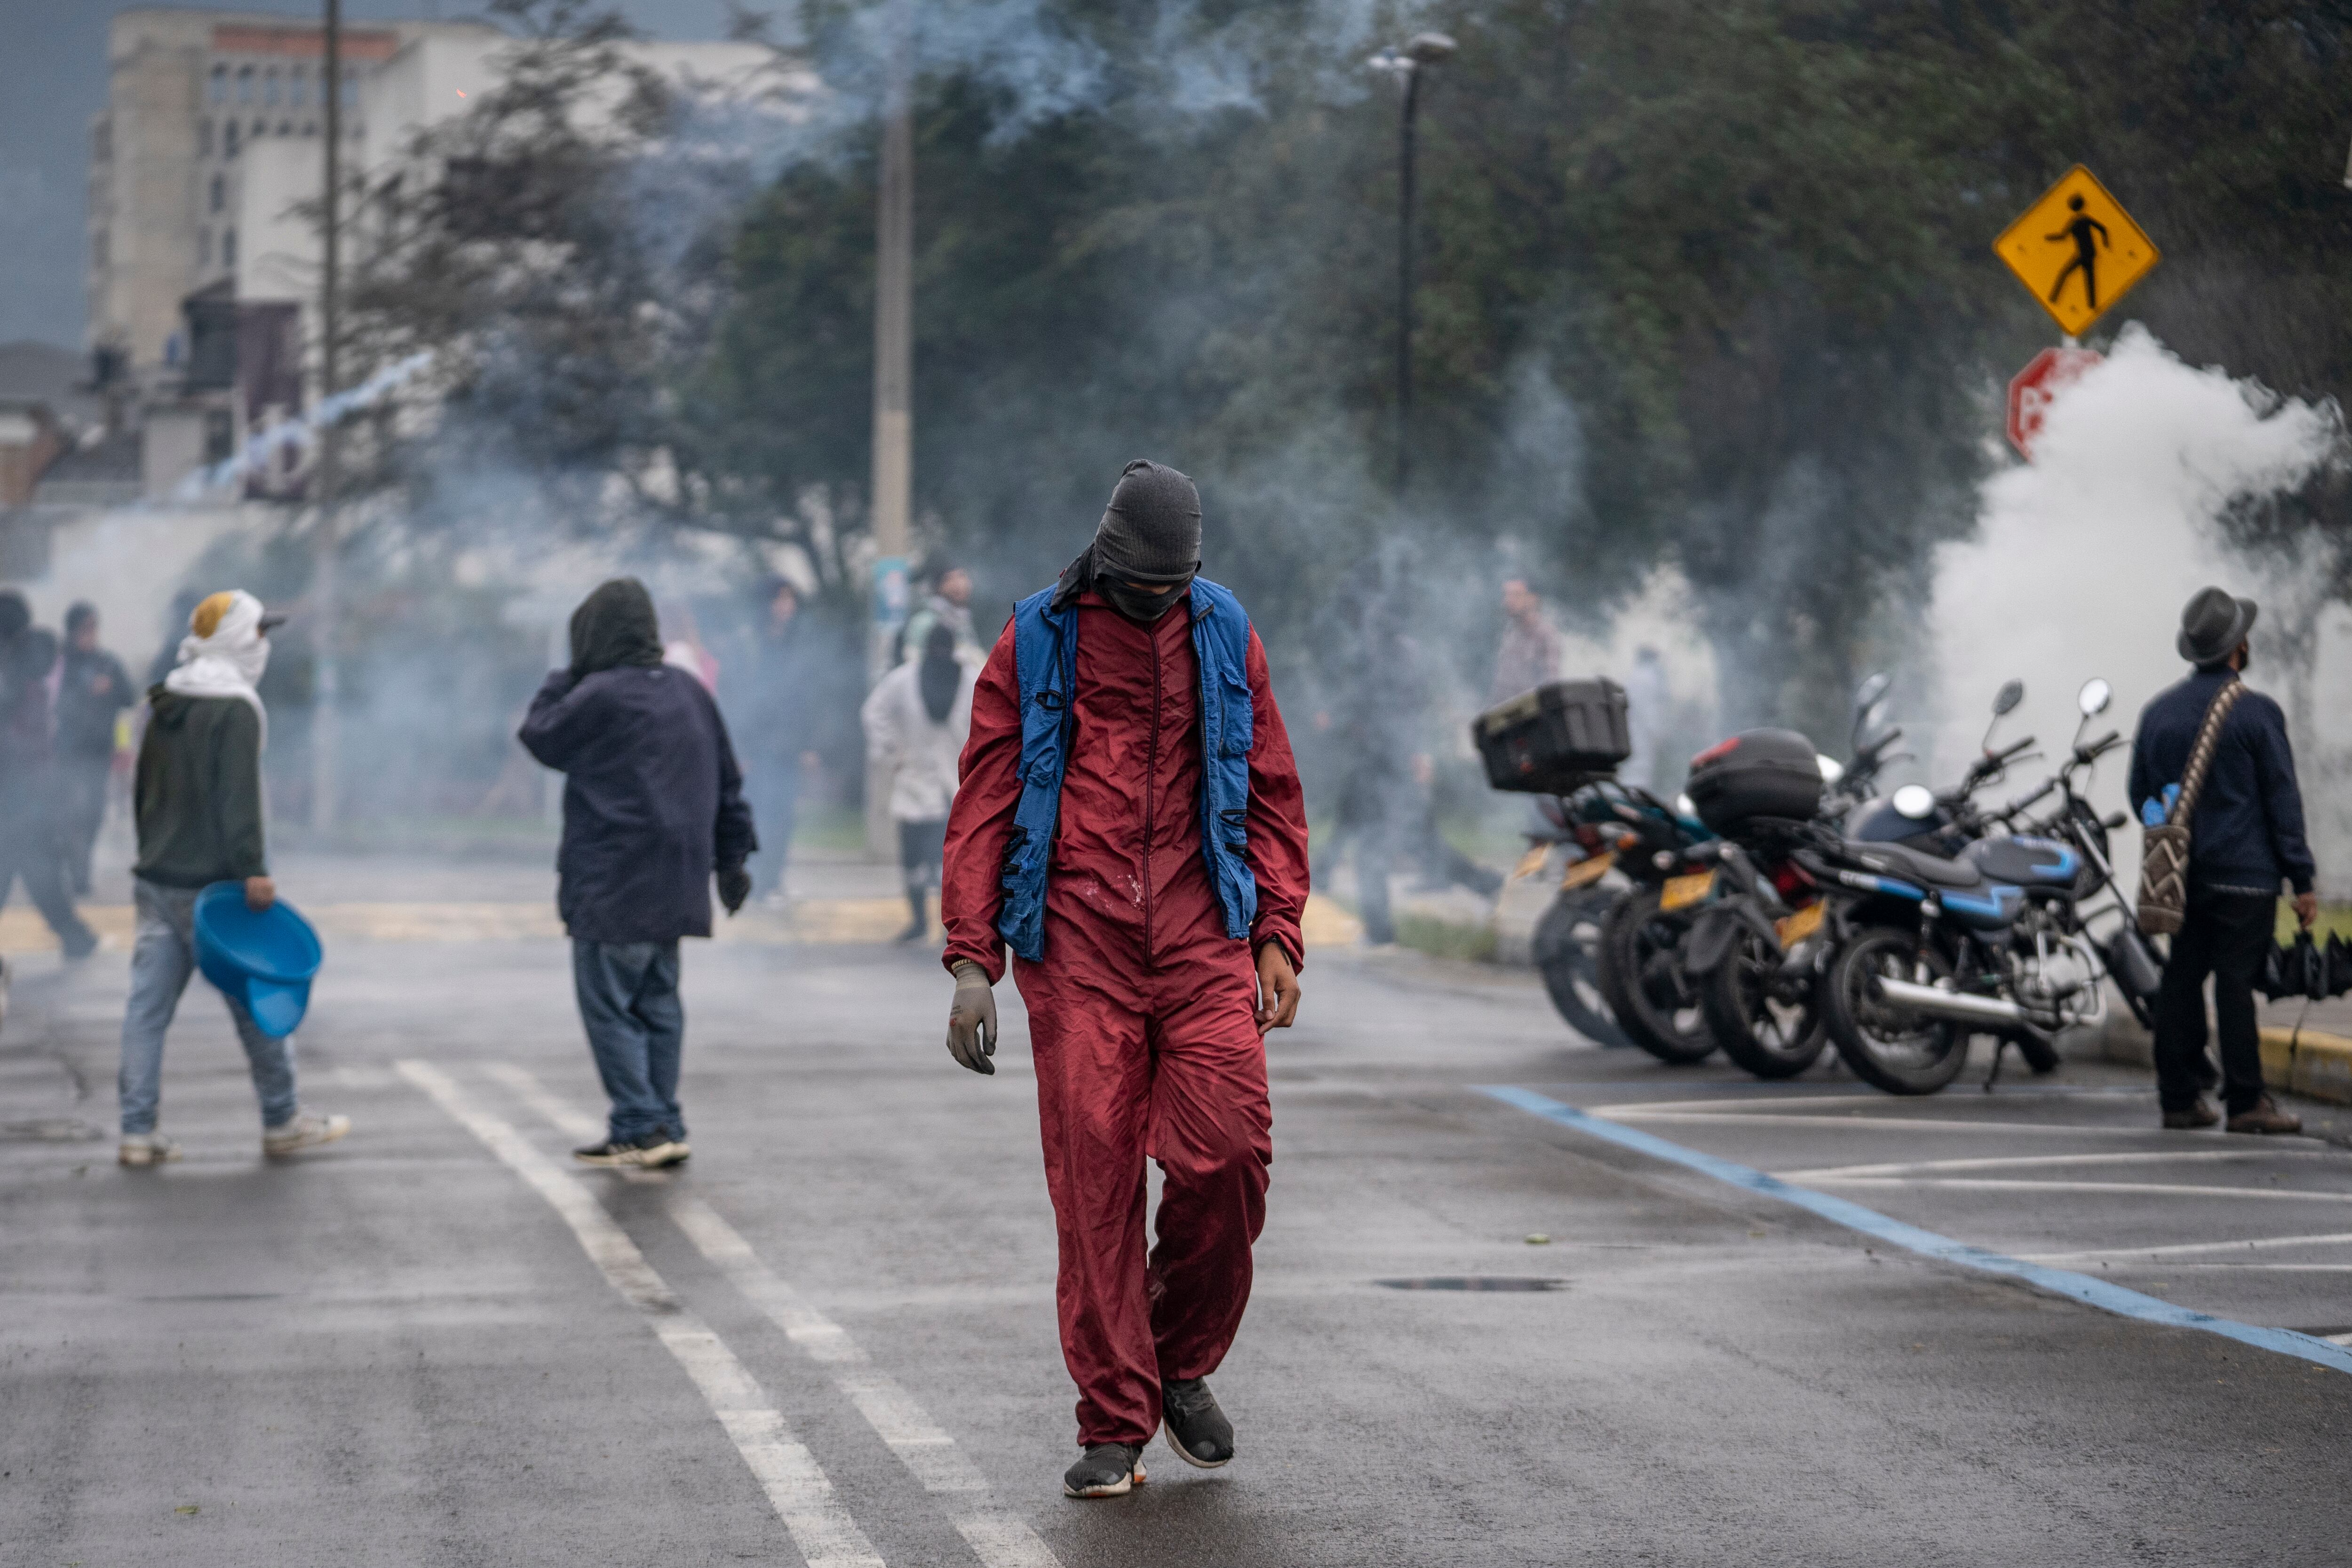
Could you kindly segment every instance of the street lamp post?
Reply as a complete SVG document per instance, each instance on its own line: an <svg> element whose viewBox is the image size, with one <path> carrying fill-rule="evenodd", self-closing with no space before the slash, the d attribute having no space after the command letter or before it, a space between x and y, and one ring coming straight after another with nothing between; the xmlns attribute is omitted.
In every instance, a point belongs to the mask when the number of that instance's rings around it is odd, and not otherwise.
<svg viewBox="0 0 2352 1568"><path fill-rule="evenodd" d="M1372 68L1396 75L1402 87L1399 158L1398 301L1396 340L1396 440L1393 493L1402 500L1410 477L1414 274L1413 230L1415 205L1416 123L1420 79L1423 68L1441 63L1454 55L1458 45L1447 35L1425 31L1401 47L1385 48L1369 62Z"/></svg>

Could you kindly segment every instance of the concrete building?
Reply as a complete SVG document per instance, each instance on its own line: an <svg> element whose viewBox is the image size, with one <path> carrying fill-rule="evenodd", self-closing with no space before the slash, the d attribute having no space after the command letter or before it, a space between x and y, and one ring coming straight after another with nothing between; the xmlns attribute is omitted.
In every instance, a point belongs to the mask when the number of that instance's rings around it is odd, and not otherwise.
<svg viewBox="0 0 2352 1568"><path fill-rule="evenodd" d="M91 123L89 292L92 344L120 350L127 372L139 380L176 363L186 349L180 303L190 295L226 278L246 282L257 238L268 247L291 206L320 190L325 92L322 31L278 15L140 7L117 14L110 26L109 103ZM347 28L343 37L344 132L353 165L364 163L372 133L362 104L364 81L405 44L422 37L448 33L494 42L501 35L478 23L398 23Z"/></svg>

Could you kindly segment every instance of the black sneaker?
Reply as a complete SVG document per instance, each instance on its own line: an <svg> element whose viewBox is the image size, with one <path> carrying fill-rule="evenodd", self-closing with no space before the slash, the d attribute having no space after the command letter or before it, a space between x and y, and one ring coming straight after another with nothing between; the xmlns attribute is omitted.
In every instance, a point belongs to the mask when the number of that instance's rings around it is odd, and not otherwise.
<svg viewBox="0 0 2352 1568"><path fill-rule="evenodd" d="M1234 1432L1230 1421L1223 1415L1204 1378L1166 1381L1162 1386L1163 1432L1169 1445L1182 1459L1197 1468L1211 1468L1223 1467L1234 1456Z"/></svg>
<svg viewBox="0 0 2352 1568"><path fill-rule="evenodd" d="M1064 1494L1070 1498L1087 1499L1125 1495L1147 1479L1140 1459L1141 1447L1118 1444L1098 1444L1088 1447L1082 1458L1066 1470L1064 1479Z"/></svg>
<svg viewBox="0 0 2352 1568"><path fill-rule="evenodd" d="M674 1136L667 1126L658 1126L635 1140L624 1141L608 1138L600 1143L573 1150L574 1160L592 1166L609 1167L628 1166L657 1168L683 1162L691 1152L684 1139Z"/></svg>

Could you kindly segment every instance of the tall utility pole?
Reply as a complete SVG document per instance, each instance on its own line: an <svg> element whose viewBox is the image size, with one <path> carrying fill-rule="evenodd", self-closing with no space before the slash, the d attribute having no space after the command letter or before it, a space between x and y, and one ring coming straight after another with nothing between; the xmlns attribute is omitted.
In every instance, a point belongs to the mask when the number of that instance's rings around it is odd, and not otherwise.
<svg viewBox="0 0 2352 1568"><path fill-rule="evenodd" d="M337 818L339 724L339 611L338 431L332 423L321 422L318 428L319 451L316 485L311 795L310 826L319 831L333 826ZM342 100L341 0L324 0L325 142L323 201L323 261L320 310L321 337L320 405L334 395L339 386L340 190Z"/></svg>
<svg viewBox="0 0 2352 1568"><path fill-rule="evenodd" d="M1401 48L1388 47L1370 62L1375 68L1399 76L1402 89L1399 160L1398 308L1395 354L1397 384L1394 493L1401 500L1410 482L1414 270L1413 248L1416 184L1416 123L1421 68L1443 62L1455 52L1456 43L1444 34L1424 33L1416 36Z"/></svg>
<svg viewBox="0 0 2352 1568"><path fill-rule="evenodd" d="M877 248L870 510L875 551L869 668L876 679L887 671L895 636L908 612L908 562L911 482L911 398L913 198L911 15L906 0L893 0L889 13L890 49L884 86L877 234ZM888 781L868 769L866 813L869 855L890 854L891 831L886 805Z"/></svg>

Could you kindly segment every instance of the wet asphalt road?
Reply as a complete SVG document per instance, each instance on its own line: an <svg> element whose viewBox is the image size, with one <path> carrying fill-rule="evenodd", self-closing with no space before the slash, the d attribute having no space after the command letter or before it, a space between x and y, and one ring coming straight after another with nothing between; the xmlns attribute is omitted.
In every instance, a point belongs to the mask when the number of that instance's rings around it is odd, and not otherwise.
<svg viewBox="0 0 2352 1568"><path fill-rule="evenodd" d="M1832 1074L1768 1088L1714 1066L1677 1072L1575 1040L1527 983L1423 963L1318 952L1301 1027L1275 1040L1276 1175L1251 1314L1215 1385L1241 1436L1234 1465L1200 1473L1155 1444L1139 1496L1081 1505L1058 1497L1074 1401L1054 1341L1051 1238L1017 998L993 1080L954 1068L938 1041L949 985L929 955L874 947L691 946L687 1101L697 1156L674 1178L572 1173L562 1154L601 1105L573 1016L561 943L341 943L301 1037L306 1100L358 1121L349 1141L297 1163L260 1161L249 1087L216 998L194 987L168 1057L164 1121L188 1157L144 1173L111 1163L111 1073L125 965L110 953L73 974L26 959L0 1058L0 1563L524 1563L1169 1564L2259 1563L2343 1561L2352 1517L2341 1483L2352 1375L2194 1331L2134 1321L1897 1250L1785 1205L1539 1120L1475 1091L1511 1083L1948 1234L2264 1325L2352 1332L2352 1244L2223 1245L2352 1233L2352 1153L2326 1142L2156 1135L2152 1098L2115 1068L1895 1102ZM1546 1291L1390 1289L1377 1280L1542 1278Z"/></svg>

